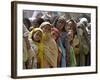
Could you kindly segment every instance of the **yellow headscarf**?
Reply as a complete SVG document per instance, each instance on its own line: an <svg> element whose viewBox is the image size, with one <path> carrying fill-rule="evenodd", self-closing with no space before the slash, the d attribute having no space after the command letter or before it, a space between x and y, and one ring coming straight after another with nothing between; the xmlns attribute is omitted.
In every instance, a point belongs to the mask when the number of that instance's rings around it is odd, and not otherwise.
<svg viewBox="0 0 100 80"><path fill-rule="evenodd" d="M35 43L38 47L38 59L40 68L43 68L43 49L44 51L43 39L42 39L41 38L40 42L33 41L33 43ZM43 33L42 29L38 28L34 28L30 33L30 38L32 38L32 34L33 36L35 32L40 31L42 34L42 38L43 38Z"/></svg>

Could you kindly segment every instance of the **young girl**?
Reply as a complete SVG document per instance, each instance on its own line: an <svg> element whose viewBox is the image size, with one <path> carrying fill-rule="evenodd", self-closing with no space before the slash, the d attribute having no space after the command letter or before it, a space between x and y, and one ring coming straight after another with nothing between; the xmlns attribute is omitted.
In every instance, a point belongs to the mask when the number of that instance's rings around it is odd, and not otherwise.
<svg viewBox="0 0 100 80"><path fill-rule="evenodd" d="M33 65L33 68L42 68L43 66L43 48L42 39L43 33L41 29L39 28L34 28L30 33L30 44L32 49L34 53L34 57L32 61Z"/></svg>
<svg viewBox="0 0 100 80"><path fill-rule="evenodd" d="M72 45L73 41L73 30L69 30L67 36L68 34L68 38L70 45L70 66L76 66L76 60L75 56L74 49Z"/></svg>
<svg viewBox="0 0 100 80"><path fill-rule="evenodd" d="M51 31L52 25L48 22L43 22L40 26L40 27L43 31L43 42L45 47L44 50L44 68L48 68L57 67L57 62L58 52L57 45L55 41L52 37L51 35Z"/></svg>

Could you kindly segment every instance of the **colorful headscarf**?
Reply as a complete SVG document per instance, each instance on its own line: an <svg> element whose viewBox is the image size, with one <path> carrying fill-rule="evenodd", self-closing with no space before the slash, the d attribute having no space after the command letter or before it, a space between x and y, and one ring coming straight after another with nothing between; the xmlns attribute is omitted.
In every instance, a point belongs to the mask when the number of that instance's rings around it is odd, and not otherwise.
<svg viewBox="0 0 100 80"><path fill-rule="evenodd" d="M59 38L60 34L59 30L56 28L52 28L51 30L52 34L58 34L56 35L57 39L56 40Z"/></svg>

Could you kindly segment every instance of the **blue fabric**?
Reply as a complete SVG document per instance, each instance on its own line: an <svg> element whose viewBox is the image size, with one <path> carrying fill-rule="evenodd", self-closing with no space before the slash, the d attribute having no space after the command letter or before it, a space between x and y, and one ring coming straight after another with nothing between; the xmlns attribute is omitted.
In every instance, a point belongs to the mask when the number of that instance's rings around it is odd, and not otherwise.
<svg viewBox="0 0 100 80"><path fill-rule="evenodd" d="M66 51L64 47L60 38L59 39L59 45L62 51L61 56L61 67L66 67Z"/></svg>

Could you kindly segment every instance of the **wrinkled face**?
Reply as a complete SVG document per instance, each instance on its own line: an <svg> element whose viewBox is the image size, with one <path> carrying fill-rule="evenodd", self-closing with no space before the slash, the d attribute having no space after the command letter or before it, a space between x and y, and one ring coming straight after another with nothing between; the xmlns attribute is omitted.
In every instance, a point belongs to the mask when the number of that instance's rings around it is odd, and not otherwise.
<svg viewBox="0 0 100 80"><path fill-rule="evenodd" d="M62 30L65 24L64 20L58 20L57 23L56 27L60 30Z"/></svg>
<svg viewBox="0 0 100 80"><path fill-rule="evenodd" d="M42 32L40 31L35 32L32 36L33 37L35 41L40 41L42 37Z"/></svg>
<svg viewBox="0 0 100 80"><path fill-rule="evenodd" d="M46 25L42 28L43 32L47 33L50 32L51 32L51 26L50 25Z"/></svg>

